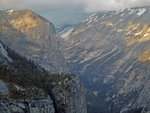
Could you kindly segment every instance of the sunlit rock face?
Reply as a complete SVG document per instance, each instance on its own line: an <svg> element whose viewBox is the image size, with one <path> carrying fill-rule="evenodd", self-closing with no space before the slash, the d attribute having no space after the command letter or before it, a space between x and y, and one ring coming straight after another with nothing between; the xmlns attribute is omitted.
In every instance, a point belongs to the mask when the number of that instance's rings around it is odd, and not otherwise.
<svg viewBox="0 0 150 113"><path fill-rule="evenodd" d="M59 50L57 49L57 45L55 29L53 24L44 18L40 16L29 10L7 10L5 11L0 11L0 39L8 46L16 51L20 54L24 56L38 64L43 67L47 70L53 73L60 72L68 72L68 70L64 60Z"/></svg>
<svg viewBox="0 0 150 113"><path fill-rule="evenodd" d="M150 7L139 7L116 11L104 12L95 13L85 20L66 31L59 36L63 36L60 42L60 48L71 72L78 75L81 79L87 89L88 109L88 113L119 113L140 112L145 113L149 112L149 104L150 102L148 98L150 98L148 91L150 76L150 51L149 53L150 47Z"/></svg>

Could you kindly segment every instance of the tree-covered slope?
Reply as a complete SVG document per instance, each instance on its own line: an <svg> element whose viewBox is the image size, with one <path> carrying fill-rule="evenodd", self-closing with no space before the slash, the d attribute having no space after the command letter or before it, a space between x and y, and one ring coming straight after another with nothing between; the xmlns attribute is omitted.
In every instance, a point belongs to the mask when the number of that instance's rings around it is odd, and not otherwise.
<svg viewBox="0 0 150 113"><path fill-rule="evenodd" d="M86 103L83 86L81 85L79 79L74 75L68 74L51 74L49 73L39 66L35 65L32 61L27 60L26 58L21 56L14 51L12 50L0 43L1 44L0 53L0 58L2 62L0 62L0 112L5 113L23 112L24 113L28 112L33 113L39 113L43 112L48 113L72 113L70 112L79 113L86 113Z"/></svg>

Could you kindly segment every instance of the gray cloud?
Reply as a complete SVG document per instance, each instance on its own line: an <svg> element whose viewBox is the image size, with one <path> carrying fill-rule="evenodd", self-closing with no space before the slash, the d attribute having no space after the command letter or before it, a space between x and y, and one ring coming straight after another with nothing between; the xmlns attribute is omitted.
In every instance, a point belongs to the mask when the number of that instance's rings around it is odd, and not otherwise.
<svg viewBox="0 0 150 113"><path fill-rule="evenodd" d="M150 5L150 0L0 0L0 9L9 9L13 8L20 9L44 10L50 10L58 8L60 9L67 8L71 10L70 8L75 7L82 6L85 11L88 12L100 11L109 10L114 10L129 7L141 6L146 5Z"/></svg>
<svg viewBox="0 0 150 113"><path fill-rule="evenodd" d="M86 11L90 12L99 11L114 10L125 8L130 7L143 6L150 5L150 0L84 0L84 7Z"/></svg>
<svg viewBox="0 0 150 113"><path fill-rule="evenodd" d="M60 1L56 0L0 0L0 9L13 9L11 8L16 9L29 9L42 10L53 9L60 8L58 9L63 8L70 7L74 7L82 3L81 2L80 0L73 0L75 1L67 0L58 0Z"/></svg>

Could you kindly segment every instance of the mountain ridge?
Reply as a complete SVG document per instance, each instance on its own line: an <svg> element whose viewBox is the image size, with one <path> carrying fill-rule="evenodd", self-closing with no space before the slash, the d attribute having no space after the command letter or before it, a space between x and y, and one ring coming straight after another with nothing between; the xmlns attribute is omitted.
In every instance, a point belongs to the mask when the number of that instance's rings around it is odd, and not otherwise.
<svg viewBox="0 0 150 113"><path fill-rule="evenodd" d="M149 76L149 51L150 47L149 36L149 28L150 20L149 22L150 12L150 7L139 7L135 8L128 8L123 10L104 12L98 12L92 15L88 18L75 26L70 34L65 37L61 38L60 44L60 48L68 64L68 66L71 72L79 76L84 85L87 89L87 94L88 112L91 113L100 113L98 112L107 113L126 113L133 112L148 113L150 108L147 99L150 97L145 93L148 92Z"/></svg>
<svg viewBox="0 0 150 113"><path fill-rule="evenodd" d="M0 34L0 38L3 42L6 45L11 48L18 52L20 54L24 56L28 59L33 60L33 61L47 70L53 72L51 73L61 72L59 73L64 72L68 73L67 65L66 65L60 52L57 48L57 41L56 37L55 28L53 24L44 18L29 10L9 10L5 11L1 11L0 14L1 14L0 19L0 30L1 28Z"/></svg>

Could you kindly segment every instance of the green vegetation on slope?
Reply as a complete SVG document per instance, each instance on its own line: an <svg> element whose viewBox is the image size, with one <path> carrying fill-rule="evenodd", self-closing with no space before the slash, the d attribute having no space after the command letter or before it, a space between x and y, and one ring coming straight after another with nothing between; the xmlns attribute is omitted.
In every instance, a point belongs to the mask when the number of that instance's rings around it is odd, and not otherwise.
<svg viewBox="0 0 150 113"><path fill-rule="evenodd" d="M8 64L9 65L4 64L0 64L0 79L8 83L11 83L16 84L24 88L28 89L31 87L35 87L39 88L44 89L44 90L46 94L50 94L53 87L54 87L57 85L61 84L62 88L66 90L67 88L68 90L67 85L64 85L66 80L70 80L76 76L69 74L50 74L43 69L35 65L32 61L28 61L26 58L21 56L17 54L13 51L8 48L7 49L9 55L13 60L13 62ZM11 93L12 91L11 97L14 98L28 98L28 96L21 92L18 92L11 84Z"/></svg>

